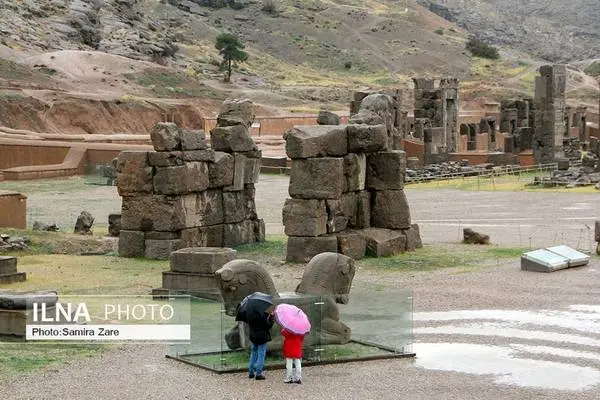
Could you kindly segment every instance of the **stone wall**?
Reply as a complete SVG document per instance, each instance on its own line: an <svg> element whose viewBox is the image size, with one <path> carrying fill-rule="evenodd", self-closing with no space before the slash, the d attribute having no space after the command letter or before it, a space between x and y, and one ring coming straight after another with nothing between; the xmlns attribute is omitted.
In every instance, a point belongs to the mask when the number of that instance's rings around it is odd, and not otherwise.
<svg viewBox="0 0 600 400"><path fill-rule="evenodd" d="M218 125L211 132L210 149L203 131L183 131L172 123L159 123L152 129L151 136L155 151L121 152L118 158L117 173L117 187L122 198L121 227L119 243L120 256L168 259L171 252L182 248L195 247L229 247L264 240L265 227L262 219L258 219L255 206L255 185L259 176L261 152L257 150L248 130L254 118L251 101L225 101L221 110Z"/></svg>
<svg viewBox="0 0 600 400"><path fill-rule="evenodd" d="M364 98L358 113L351 118L349 125L298 126L286 133L286 152L292 163L289 191L291 198L286 200L283 211L283 222L288 240L286 260L306 262L318 253L327 252L338 252L358 260L366 255L386 256L421 247L418 225L411 223L409 207L403 188L407 154L401 150L395 150L394 105L389 95L375 94Z"/></svg>
<svg viewBox="0 0 600 400"><path fill-rule="evenodd" d="M550 163L563 156L563 140L566 135L566 122L567 118L566 111L566 65L546 65L539 68L540 76L536 77L535 84L534 115L534 136L532 146L537 164Z"/></svg>

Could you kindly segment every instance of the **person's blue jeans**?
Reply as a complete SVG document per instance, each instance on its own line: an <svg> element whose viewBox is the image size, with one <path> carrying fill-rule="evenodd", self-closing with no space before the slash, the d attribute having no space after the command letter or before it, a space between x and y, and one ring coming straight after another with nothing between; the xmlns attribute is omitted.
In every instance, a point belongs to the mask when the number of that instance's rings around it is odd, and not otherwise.
<svg viewBox="0 0 600 400"><path fill-rule="evenodd" d="M249 375L262 375L263 373L267 347L266 343L258 345L251 343L251 351L249 364L248 371Z"/></svg>

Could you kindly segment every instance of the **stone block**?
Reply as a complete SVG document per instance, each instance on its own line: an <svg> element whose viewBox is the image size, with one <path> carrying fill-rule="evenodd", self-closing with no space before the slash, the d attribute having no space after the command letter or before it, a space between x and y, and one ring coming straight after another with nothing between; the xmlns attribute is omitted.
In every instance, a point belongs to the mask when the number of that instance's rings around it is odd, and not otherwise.
<svg viewBox="0 0 600 400"><path fill-rule="evenodd" d="M365 237L356 231L345 231L336 235L338 244L338 253L343 254L355 260L358 260L364 258L366 251L366 241Z"/></svg>
<svg viewBox="0 0 600 400"><path fill-rule="evenodd" d="M566 171L569 169L570 165L570 160L567 158L560 158L558 159L557 160L557 170L562 171Z"/></svg>
<svg viewBox="0 0 600 400"><path fill-rule="evenodd" d="M208 145L206 141L206 136L204 131L200 130L195 130L191 131L182 129L180 132L181 148L183 151L192 150L202 150L207 149Z"/></svg>
<svg viewBox="0 0 600 400"><path fill-rule="evenodd" d="M112 213L114 214L108 214L108 232L109 236L118 237L121 229L121 214Z"/></svg>
<svg viewBox="0 0 600 400"><path fill-rule="evenodd" d="M367 156L366 188L373 190L401 190L404 186L404 178L406 166L406 154L404 151L396 150L394 151L374 153Z"/></svg>
<svg viewBox="0 0 600 400"><path fill-rule="evenodd" d="M176 272L204 273L209 274L213 273L220 268L226 263L236 258L236 251L230 248L212 247L194 247L180 249L171 253L170 258L170 263L171 271Z"/></svg>
<svg viewBox="0 0 600 400"><path fill-rule="evenodd" d="M356 217L355 222L353 227L358 229L362 229L367 228L371 226L371 193L367 191L361 191L356 194Z"/></svg>
<svg viewBox="0 0 600 400"><path fill-rule="evenodd" d="M211 132L211 148L216 151L235 152L242 152L251 151L256 149L255 143L251 137L248 128L242 125L235 125L231 126L216 126Z"/></svg>
<svg viewBox="0 0 600 400"><path fill-rule="evenodd" d="M249 129L255 117L253 104L250 100L244 99L226 99L223 103L220 109L217 121L218 126L242 125Z"/></svg>
<svg viewBox="0 0 600 400"><path fill-rule="evenodd" d="M177 231L185 228L187 220L187 210L195 204L196 198L195 194L174 197L161 195L148 194L134 197L123 197L122 201L121 226L123 230L142 231Z"/></svg>
<svg viewBox="0 0 600 400"><path fill-rule="evenodd" d="M600 242L600 220L596 220L595 223L595 240L596 242Z"/></svg>
<svg viewBox="0 0 600 400"><path fill-rule="evenodd" d="M198 193L192 204L186 204L190 207L186 213L186 227L201 227L222 224L224 220L223 199L223 192L218 189L213 189Z"/></svg>
<svg viewBox="0 0 600 400"><path fill-rule="evenodd" d="M411 224L411 228L403 231L406 237L406 247L407 251L413 251L418 248L422 248L423 247L418 224Z"/></svg>
<svg viewBox="0 0 600 400"><path fill-rule="evenodd" d="M339 199L342 193L345 181L344 177L343 158L310 158L299 160L292 160L292 167L289 188L289 195L294 198L311 199Z"/></svg>
<svg viewBox="0 0 600 400"><path fill-rule="evenodd" d="M156 231L147 231L145 232L144 233L144 238L146 239L161 240L172 240L179 239L180 237L180 233L178 232Z"/></svg>
<svg viewBox="0 0 600 400"><path fill-rule="evenodd" d="M345 230L348 224L348 217L344 214L343 204L341 200L326 200L327 218L327 233L336 233Z"/></svg>
<svg viewBox="0 0 600 400"><path fill-rule="evenodd" d="M121 230L119 237L119 256L124 257L143 257L145 253L145 245L144 232L140 231Z"/></svg>
<svg viewBox="0 0 600 400"><path fill-rule="evenodd" d="M343 193L340 200L342 209L345 216L347 220L347 227L353 227L356 225L357 217L357 193L353 192L349 192L347 193Z"/></svg>
<svg viewBox="0 0 600 400"><path fill-rule="evenodd" d="M343 191L346 192L365 190L366 174L366 162L367 158L365 153L350 153L344 157L344 173L345 179Z"/></svg>
<svg viewBox="0 0 600 400"><path fill-rule="evenodd" d="M187 162L194 161L209 162L213 162L215 158L215 152L211 149L207 149L203 150L196 150L181 152L183 151L159 152L152 152L148 153L148 161L149 165L156 167L183 166Z"/></svg>
<svg viewBox="0 0 600 400"><path fill-rule="evenodd" d="M116 181L118 192L120 196L132 196L138 193L151 193L153 189L152 179L153 173L153 169L148 163L148 152L142 151L122 151L117 158L117 174Z"/></svg>
<svg viewBox="0 0 600 400"><path fill-rule="evenodd" d="M229 186L233 185L234 169L234 156L228 153L222 152L214 152L214 162L208 164L209 180L209 187L211 188Z"/></svg>
<svg viewBox="0 0 600 400"><path fill-rule="evenodd" d="M243 221L246 213L244 197L244 191L237 191L235 192L223 192L223 219L226 224L239 222Z"/></svg>
<svg viewBox="0 0 600 400"><path fill-rule="evenodd" d="M202 227L198 227L185 229L180 232L180 236L183 247L221 247L223 238L223 224L215 225Z"/></svg>
<svg viewBox="0 0 600 400"><path fill-rule="evenodd" d="M367 228L358 232L366 239L366 253L368 256L379 257L389 256L405 252L406 250L406 237L401 231L379 228Z"/></svg>
<svg viewBox="0 0 600 400"><path fill-rule="evenodd" d="M163 240L145 239L145 245L144 254L145 258L154 259L164 260L168 260L172 252L182 248L181 240L177 239L173 240Z"/></svg>
<svg viewBox="0 0 600 400"><path fill-rule="evenodd" d="M327 233L327 213L325 201L321 200L286 199L283 209L283 224L285 228L285 234L289 236L319 236Z"/></svg>
<svg viewBox="0 0 600 400"><path fill-rule="evenodd" d="M189 162L181 166L171 167L158 167L153 180L154 184L154 191L157 194L172 195L184 194L194 192L199 192L207 189L209 185L208 164L203 162Z"/></svg>
<svg viewBox="0 0 600 400"><path fill-rule="evenodd" d="M153 146L156 151L166 151L179 150L181 147L181 143L180 132L176 124L160 122L160 123L155 124L150 133L151 139Z"/></svg>
<svg viewBox="0 0 600 400"><path fill-rule="evenodd" d="M388 135L386 126L384 124L372 125L355 124L347 126L348 152L359 153L369 153L388 150Z"/></svg>
<svg viewBox="0 0 600 400"><path fill-rule="evenodd" d="M17 271L17 258L12 256L0 256L0 275L11 274L16 273Z"/></svg>
<svg viewBox="0 0 600 400"><path fill-rule="evenodd" d="M234 247L242 244L251 243L256 241L255 228L255 223L252 221L246 220L239 223L227 224L223 224L223 246L228 247Z"/></svg>
<svg viewBox="0 0 600 400"><path fill-rule="evenodd" d="M253 220L257 218L257 215L255 199L255 188L254 184L246 184L244 187L243 197L244 195L244 210L245 212L244 219Z"/></svg>
<svg viewBox="0 0 600 400"><path fill-rule="evenodd" d="M255 241L261 243L265 242L266 227L263 219L257 219L252 221L254 225L254 229Z"/></svg>
<svg viewBox="0 0 600 400"><path fill-rule="evenodd" d="M325 252L337 252L337 238L333 236L307 237L290 236L287 243L286 260L294 262L308 262L316 255Z"/></svg>
<svg viewBox="0 0 600 400"><path fill-rule="evenodd" d="M179 272L165 271L162 276L163 288L176 293L186 293L197 297L206 298L214 300L220 300L221 298L216 279L213 274L183 273Z"/></svg>
<svg viewBox="0 0 600 400"><path fill-rule="evenodd" d="M0 284L10 284L15 283L22 282L26 280L26 273L24 272L14 272L16 273L8 274L0 274Z"/></svg>
<svg viewBox="0 0 600 400"><path fill-rule="evenodd" d="M244 189L245 171L246 165L246 161L247 157L239 153L235 153L234 156L233 181L231 186L225 186L223 190L226 191L240 191Z"/></svg>
<svg viewBox="0 0 600 400"><path fill-rule="evenodd" d="M259 180L260 171L261 167L261 158L254 158L246 157L244 172L244 184L250 184L257 183Z"/></svg>
<svg viewBox="0 0 600 400"><path fill-rule="evenodd" d="M297 126L285 133L284 138L286 141L286 152L289 158L294 159L300 159L318 157L339 156L343 156L347 154L347 139L346 126L312 125L306 126Z"/></svg>
<svg viewBox="0 0 600 400"><path fill-rule="evenodd" d="M410 209L404 191L400 190L387 190L385 191L378 191L373 193L373 199L371 211L371 225L378 228L399 229L409 229L411 226Z"/></svg>

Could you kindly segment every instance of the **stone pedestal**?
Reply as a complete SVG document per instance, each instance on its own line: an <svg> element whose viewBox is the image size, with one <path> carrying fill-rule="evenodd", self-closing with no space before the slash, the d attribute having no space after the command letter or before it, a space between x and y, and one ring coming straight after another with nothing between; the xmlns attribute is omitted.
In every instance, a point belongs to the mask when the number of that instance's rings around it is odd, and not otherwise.
<svg viewBox="0 0 600 400"><path fill-rule="evenodd" d="M17 272L17 258L10 256L0 256L0 284L8 284L25 281L26 279L26 272Z"/></svg>

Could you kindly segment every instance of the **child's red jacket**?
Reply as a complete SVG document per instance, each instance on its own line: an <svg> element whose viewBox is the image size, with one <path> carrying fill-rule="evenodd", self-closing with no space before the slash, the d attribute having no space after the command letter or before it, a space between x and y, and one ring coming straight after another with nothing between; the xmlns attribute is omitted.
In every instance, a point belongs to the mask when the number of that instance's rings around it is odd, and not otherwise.
<svg viewBox="0 0 600 400"><path fill-rule="evenodd" d="M283 353L284 357L289 358L302 358L302 347L304 335L295 334L282 328L281 333L284 338L283 345Z"/></svg>

